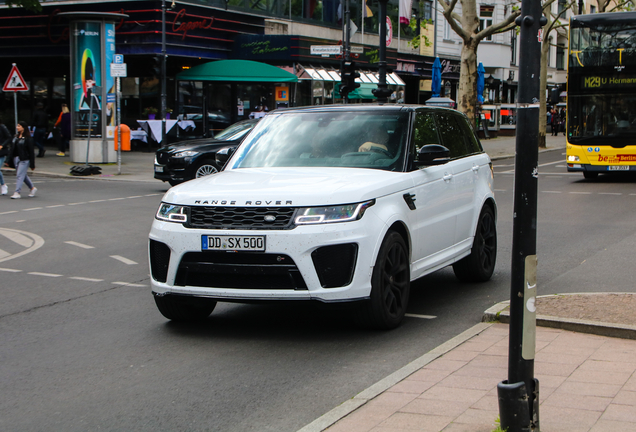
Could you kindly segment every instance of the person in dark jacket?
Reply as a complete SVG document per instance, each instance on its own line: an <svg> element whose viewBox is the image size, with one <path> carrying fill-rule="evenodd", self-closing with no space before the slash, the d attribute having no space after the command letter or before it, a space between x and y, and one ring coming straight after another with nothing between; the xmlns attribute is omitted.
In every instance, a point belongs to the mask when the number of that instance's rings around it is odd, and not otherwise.
<svg viewBox="0 0 636 432"><path fill-rule="evenodd" d="M12 138L11 134L0 118L0 195L7 195L8 191L8 186L5 184L1 169L4 165L6 157L8 156L11 145Z"/></svg>
<svg viewBox="0 0 636 432"><path fill-rule="evenodd" d="M69 148L69 144L71 132L71 115L67 104L62 104L62 109L60 114L55 124L55 127L59 127L60 138L59 143L59 151L56 156L65 156L65 151Z"/></svg>
<svg viewBox="0 0 636 432"><path fill-rule="evenodd" d="M35 167L34 143L29 131L27 122L21 121L17 123L16 134L13 139L13 143L11 151L11 157L14 163L16 170L16 188L14 193L10 198L15 199L21 198L20 194L23 182L30 188L29 197L34 197L38 189L33 184L27 173L29 166L33 171Z"/></svg>
<svg viewBox="0 0 636 432"><path fill-rule="evenodd" d="M33 114L32 123L34 130L34 135L33 137L35 145L37 146L39 151L37 157L44 157L45 151L44 146L44 142L46 138L46 135L48 123L48 115L43 111L43 103L39 102L36 104L36 108Z"/></svg>

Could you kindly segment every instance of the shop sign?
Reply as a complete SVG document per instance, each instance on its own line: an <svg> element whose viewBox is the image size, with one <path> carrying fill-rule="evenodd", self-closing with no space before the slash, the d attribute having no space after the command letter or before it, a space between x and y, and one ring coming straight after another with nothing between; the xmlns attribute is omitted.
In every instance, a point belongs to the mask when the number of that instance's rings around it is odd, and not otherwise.
<svg viewBox="0 0 636 432"><path fill-rule="evenodd" d="M280 86L282 87L275 87L275 101L278 102L288 102L289 100L289 88L285 86L285 87Z"/></svg>
<svg viewBox="0 0 636 432"><path fill-rule="evenodd" d="M198 29L211 29L214 22L214 18L212 17L196 21L182 21L186 16L186 9L181 9L177 14L172 24L172 31L178 33L182 33L182 39L185 39L188 31Z"/></svg>

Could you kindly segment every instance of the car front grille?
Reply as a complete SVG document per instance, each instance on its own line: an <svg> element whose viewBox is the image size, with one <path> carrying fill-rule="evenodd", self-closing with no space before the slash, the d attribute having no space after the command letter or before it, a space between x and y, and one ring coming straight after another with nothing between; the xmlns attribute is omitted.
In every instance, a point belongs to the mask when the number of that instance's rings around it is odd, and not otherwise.
<svg viewBox="0 0 636 432"><path fill-rule="evenodd" d="M168 161L171 156L171 154L167 152L163 152L158 151L156 154L157 163L160 164L164 165L168 163Z"/></svg>
<svg viewBox="0 0 636 432"><path fill-rule="evenodd" d="M191 286L217 288L250 289L306 290L307 286L295 263L288 255L279 254L214 252L191 252L184 255L179 265L174 285L181 286Z"/></svg>
<svg viewBox="0 0 636 432"><path fill-rule="evenodd" d="M284 230L294 228L293 220L293 216L296 209L291 207L234 207L212 206L191 206L189 209L189 222L183 225L187 228L206 229L233 229Z"/></svg>

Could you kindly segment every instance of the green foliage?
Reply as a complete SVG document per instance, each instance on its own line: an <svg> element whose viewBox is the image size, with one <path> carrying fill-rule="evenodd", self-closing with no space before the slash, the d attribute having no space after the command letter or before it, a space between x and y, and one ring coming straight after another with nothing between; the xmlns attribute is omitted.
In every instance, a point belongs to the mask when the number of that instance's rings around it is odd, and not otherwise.
<svg viewBox="0 0 636 432"><path fill-rule="evenodd" d="M499 415L495 421L495 422L497 426L492 432L507 432L508 429L502 429L500 424L500 420Z"/></svg>
<svg viewBox="0 0 636 432"><path fill-rule="evenodd" d="M419 48L422 40L424 41L424 45L428 47L432 46L433 42L426 36L422 36L418 34L417 29L417 20L414 18L412 18L408 26L413 34L416 34L408 43L411 47L415 49ZM428 25L434 22L431 20L421 20L420 23L422 27L427 28Z"/></svg>
<svg viewBox="0 0 636 432"><path fill-rule="evenodd" d="M40 0L6 0L5 3L9 8L14 7L22 7L29 11L34 12L39 12L43 9L39 1Z"/></svg>

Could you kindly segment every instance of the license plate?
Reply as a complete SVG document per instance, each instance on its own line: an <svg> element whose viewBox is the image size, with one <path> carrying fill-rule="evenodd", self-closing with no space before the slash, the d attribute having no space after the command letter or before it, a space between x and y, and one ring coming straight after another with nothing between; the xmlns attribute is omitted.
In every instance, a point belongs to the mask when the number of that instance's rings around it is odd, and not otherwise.
<svg viewBox="0 0 636 432"><path fill-rule="evenodd" d="M265 236L220 236L202 235L202 250L242 251L265 251Z"/></svg>
<svg viewBox="0 0 636 432"><path fill-rule="evenodd" d="M155 166L154 169L155 167L155 172L164 172L164 167L162 166Z"/></svg>
<svg viewBox="0 0 636 432"><path fill-rule="evenodd" d="M611 171L629 171L630 167L628 166L608 166L608 170Z"/></svg>

